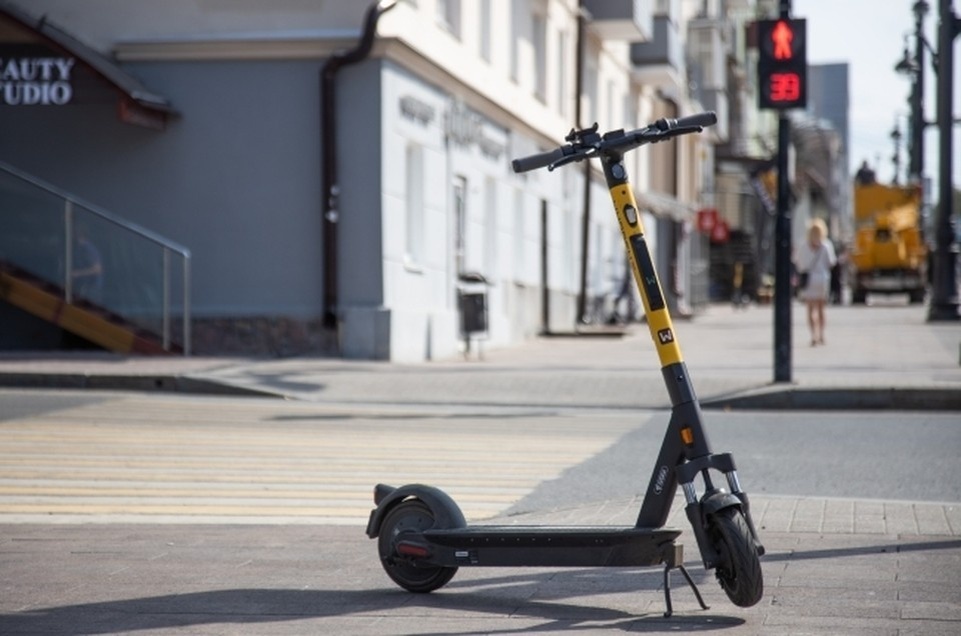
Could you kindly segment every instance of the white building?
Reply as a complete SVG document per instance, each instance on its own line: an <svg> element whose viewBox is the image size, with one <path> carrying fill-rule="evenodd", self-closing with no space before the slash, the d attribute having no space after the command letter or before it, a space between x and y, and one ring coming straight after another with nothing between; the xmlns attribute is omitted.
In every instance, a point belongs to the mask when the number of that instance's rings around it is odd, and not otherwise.
<svg viewBox="0 0 961 636"><path fill-rule="evenodd" d="M595 168L589 197L584 196L584 170L575 167L514 176L509 159L558 146L580 112L582 126L597 121L602 130L639 127L657 117L685 115L703 109L688 93L684 59L662 62L639 66L631 43L653 42L658 19L680 41L686 32L685 6L701 3L596 0L584 4L593 14L579 40L577 0L407 0L382 6L371 51L359 46L367 3L308 0L155 2L151 0L35 0L0 3L0 44L7 50L23 39L75 60L86 99L59 106L0 105L6 133L0 138L0 161L188 247L192 255L191 314L194 352L336 353L348 357L410 361L448 357L463 349L459 292L485 290L488 319L485 347L506 346L546 330L572 331L578 319L585 199L590 209L586 283L588 299L615 294L624 272L624 252L601 174ZM629 163L668 295L680 309L691 304L694 284L691 215L711 197L715 134L689 136L634 153ZM63 39L50 39L54 27L87 44L64 49ZM579 41L585 51L581 95L577 94ZM347 50L359 53L342 65L329 63ZM325 158L335 134L335 172ZM487 285L463 280L466 274L481 274ZM333 109L324 110L323 95L334 96ZM328 197L324 187L332 177L336 196ZM145 86L160 102L140 99ZM128 115L134 106L147 113L139 119Z"/></svg>

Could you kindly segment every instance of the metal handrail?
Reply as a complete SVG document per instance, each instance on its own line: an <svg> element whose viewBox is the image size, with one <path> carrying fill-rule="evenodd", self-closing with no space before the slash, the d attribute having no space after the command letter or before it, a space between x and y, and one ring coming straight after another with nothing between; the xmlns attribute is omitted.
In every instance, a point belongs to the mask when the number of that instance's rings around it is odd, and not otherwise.
<svg viewBox="0 0 961 636"><path fill-rule="evenodd" d="M183 261L183 355L190 355L191 348L190 307L190 263L191 255L189 249L140 226L115 215L20 170L0 160L0 169L18 179L44 191L63 201L64 205L64 229L67 237L72 236L73 227L74 206L80 206L86 211L114 226L148 241L162 248L163 287L162 331L163 349L168 350L171 344L170 303L170 258L171 252L180 255ZM65 243L65 267L64 293L66 302L72 302L72 278L70 270L72 263L72 241L68 239Z"/></svg>

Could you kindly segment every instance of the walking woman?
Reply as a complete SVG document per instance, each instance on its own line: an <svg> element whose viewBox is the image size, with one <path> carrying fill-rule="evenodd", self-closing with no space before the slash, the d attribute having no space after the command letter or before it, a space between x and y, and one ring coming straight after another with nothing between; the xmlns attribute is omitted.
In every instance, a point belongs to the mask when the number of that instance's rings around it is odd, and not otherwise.
<svg viewBox="0 0 961 636"><path fill-rule="evenodd" d="M809 224L806 241L798 248L797 267L802 279L806 279L799 292L799 298L806 303L808 324L811 334L811 346L825 343L824 335L825 323L825 306L830 292L831 270L836 262L836 256L832 244L827 238L826 224L820 219L814 219Z"/></svg>

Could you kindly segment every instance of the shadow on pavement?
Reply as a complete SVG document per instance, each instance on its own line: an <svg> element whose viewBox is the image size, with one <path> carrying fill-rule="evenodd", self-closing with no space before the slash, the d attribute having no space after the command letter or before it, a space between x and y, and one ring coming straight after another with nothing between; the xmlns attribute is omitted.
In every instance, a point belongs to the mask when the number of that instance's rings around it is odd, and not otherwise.
<svg viewBox="0 0 961 636"><path fill-rule="evenodd" d="M382 618L393 610L401 610L405 618L418 618L414 608L424 608L418 634L431 634L431 618L437 618L436 609L470 613L474 616L463 616L465 632L475 633L479 626L484 633L555 632L606 629L636 632L696 632L730 628L745 624L743 619L693 610L664 619L659 608L655 613L633 613L616 609L553 601L552 598L575 595L570 593L547 594L545 600L531 600L533 580L519 581L523 576L467 581L462 586L484 585L484 590L452 593L414 594L398 590L360 590L356 591L261 589L230 589L86 603L0 615L0 630L4 633L52 633L109 634L177 628L189 631L205 625L252 625L318 618L368 615L372 618ZM498 631L483 627L484 613L500 618L527 618L546 621L540 625ZM601 589L577 589L580 596L618 592L605 587ZM645 589L635 577L631 592ZM550 575L540 574L540 582Z"/></svg>
<svg viewBox="0 0 961 636"><path fill-rule="evenodd" d="M891 554L924 551L943 550L961 550L961 540L946 540L942 541L924 541L912 543L893 543L865 546L816 550L805 550L775 553L769 553L762 558L763 562L827 559L854 556L864 556L878 554Z"/></svg>

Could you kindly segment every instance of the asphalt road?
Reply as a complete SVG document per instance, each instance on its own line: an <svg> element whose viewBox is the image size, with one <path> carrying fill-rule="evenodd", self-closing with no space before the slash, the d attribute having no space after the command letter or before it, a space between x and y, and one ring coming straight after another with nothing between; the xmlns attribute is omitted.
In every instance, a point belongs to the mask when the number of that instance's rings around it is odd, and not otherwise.
<svg viewBox="0 0 961 636"><path fill-rule="evenodd" d="M956 414L909 412L706 412L704 418L714 450L733 452L745 491L772 495L944 502L961 502L961 474L958 469L958 454L961 449L961 422ZM512 507L511 512L529 512L565 504L629 497L644 493L669 412L648 413L640 419L637 427L603 452L566 471L561 478L541 484L536 491ZM584 416L585 426L590 426L591 416Z"/></svg>

